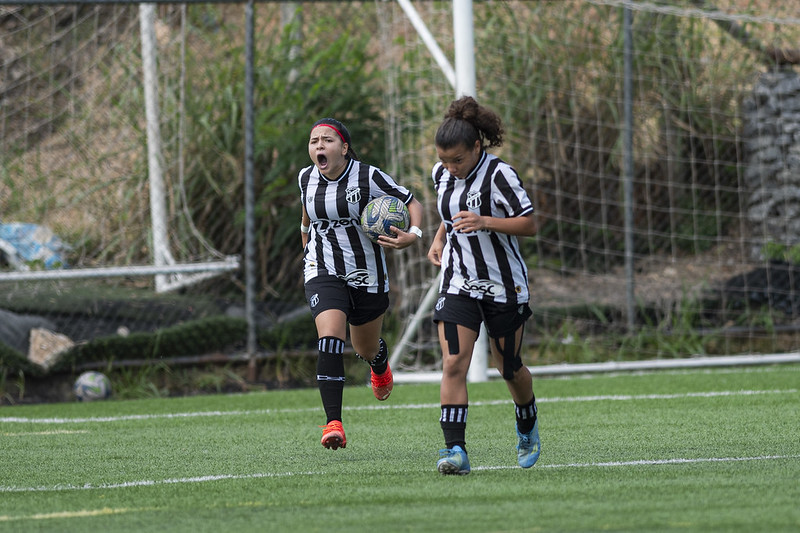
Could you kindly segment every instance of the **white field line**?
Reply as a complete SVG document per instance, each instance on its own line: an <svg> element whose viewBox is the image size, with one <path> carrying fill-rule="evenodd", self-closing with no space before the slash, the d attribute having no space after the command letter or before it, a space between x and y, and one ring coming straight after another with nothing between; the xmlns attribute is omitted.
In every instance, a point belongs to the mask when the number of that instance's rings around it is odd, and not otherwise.
<svg viewBox="0 0 800 533"><path fill-rule="evenodd" d="M32 520L43 520L71 518L82 518L123 514L133 512L139 512L155 510L160 510L156 508L112 508L106 507L101 509L53 512L49 513L39 513L31 515L12 516L6 515L0 515L0 523L5 522L16 522Z"/></svg>
<svg viewBox="0 0 800 533"><path fill-rule="evenodd" d="M657 460L644 460L626 461L583 463L551 464L547 464L537 465L536 468L575 468L598 467L650 466L669 465L675 465L705 463L714 463L737 462L767 460L796 459L800 458L800 455L769 455L765 456L743 457L697 458L677 458ZM490 470L513 469L520 468L516 466L505 465L503 466L479 466L472 469L474 470Z"/></svg>
<svg viewBox="0 0 800 533"><path fill-rule="evenodd" d="M167 485L204 483L208 482L230 480L247 480L269 478L279 478L301 476L320 476L328 474L323 471L303 471L299 472L237 474L226 474L164 479L160 480L142 480L116 483L94 484L61 484L50 486L24 487L4 486L0 485L0 493L60 492L65 491L105 490L125 488L162 486ZM762 456L742 457L682 458L628 461L552 464L539 464L534 469L547 468L551 469L584 468L610 468L617 467L678 465L704 463L716 463L785 460L799 459L800 455L766 455ZM473 470L494 470L519 469L517 465L475 467ZM10 518L0 515L0 522Z"/></svg>
<svg viewBox="0 0 800 533"><path fill-rule="evenodd" d="M46 431L24 432L10 432L0 433L0 436L8 437L29 436L35 435L39 436L52 435L75 434L84 434L90 432L87 430L50 430Z"/></svg>
<svg viewBox="0 0 800 533"><path fill-rule="evenodd" d="M77 423L100 423L162 419L174 419L206 417L260 416L281 413L319 412L319 407L302 408L216 411L201 411L178 413L124 415L101 417L47 418L17 417L0 417L0 423L72 424ZM661 394L627 395L605 395L539 398L536 403L616 401L665 400L693 398L706 398L779 394L797 394L799 389L754 390L720 391ZM345 411L413 409L423 409L440 408L440 404L400 404L357 406L344 406ZM479 401L470 402L470 406L506 405L510 399L503 400Z"/></svg>

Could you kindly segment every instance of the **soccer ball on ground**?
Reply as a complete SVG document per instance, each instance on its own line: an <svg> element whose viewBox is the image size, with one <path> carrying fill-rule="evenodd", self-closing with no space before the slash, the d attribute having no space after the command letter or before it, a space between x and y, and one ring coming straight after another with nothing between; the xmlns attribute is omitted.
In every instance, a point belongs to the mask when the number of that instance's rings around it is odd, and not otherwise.
<svg viewBox="0 0 800 533"><path fill-rule="evenodd" d="M362 211L361 220L361 228L372 242L377 242L379 236L395 237L395 234L389 228L393 226L403 231L407 231L410 226L410 217L407 206L399 199L388 195L371 200Z"/></svg>
<svg viewBox="0 0 800 533"><path fill-rule="evenodd" d="M107 376L99 372L93 371L88 371L81 374L74 383L73 387L73 391L76 397L80 401L88 401L101 400L109 398L112 391L110 381Z"/></svg>

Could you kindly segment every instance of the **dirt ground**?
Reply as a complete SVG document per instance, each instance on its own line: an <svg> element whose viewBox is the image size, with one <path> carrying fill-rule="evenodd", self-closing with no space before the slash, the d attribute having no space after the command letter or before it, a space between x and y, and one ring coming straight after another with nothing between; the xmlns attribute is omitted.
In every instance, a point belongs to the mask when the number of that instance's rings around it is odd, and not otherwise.
<svg viewBox="0 0 800 533"><path fill-rule="evenodd" d="M752 270L754 266L730 258L718 260L694 257L685 259L659 258L649 258L636 264L633 286L636 299L651 303L667 305L690 296L697 296L708 290L720 288L726 281L735 276ZM628 288L624 267L620 267L612 273L600 274L585 272L563 274L550 270L532 270L531 274L534 305L541 307L576 305L590 303L625 308Z"/></svg>

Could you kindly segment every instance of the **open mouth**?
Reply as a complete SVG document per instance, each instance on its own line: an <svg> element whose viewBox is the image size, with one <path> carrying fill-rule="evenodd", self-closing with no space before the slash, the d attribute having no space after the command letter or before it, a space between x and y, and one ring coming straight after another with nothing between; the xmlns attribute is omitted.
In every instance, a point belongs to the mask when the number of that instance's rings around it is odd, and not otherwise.
<svg viewBox="0 0 800 533"><path fill-rule="evenodd" d="M319 154L317 157L317 163L320 168L324 168L327 164L327 157L323 154Z"/></svg>

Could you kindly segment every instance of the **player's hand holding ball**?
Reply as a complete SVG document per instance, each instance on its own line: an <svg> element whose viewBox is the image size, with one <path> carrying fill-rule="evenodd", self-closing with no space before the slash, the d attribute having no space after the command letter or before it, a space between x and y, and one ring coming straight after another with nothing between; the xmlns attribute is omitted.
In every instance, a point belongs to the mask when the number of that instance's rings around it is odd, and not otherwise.
<svg viewBox="0 0 800 533"><path fill-rule="evenodd" d="M370 201L363 210L361 218L361 227L370 240L386 248L401 249L406 248L422 237L421 229L410 225L410 217L407 206L400 200L392 196L384 196Z"/></svg>

